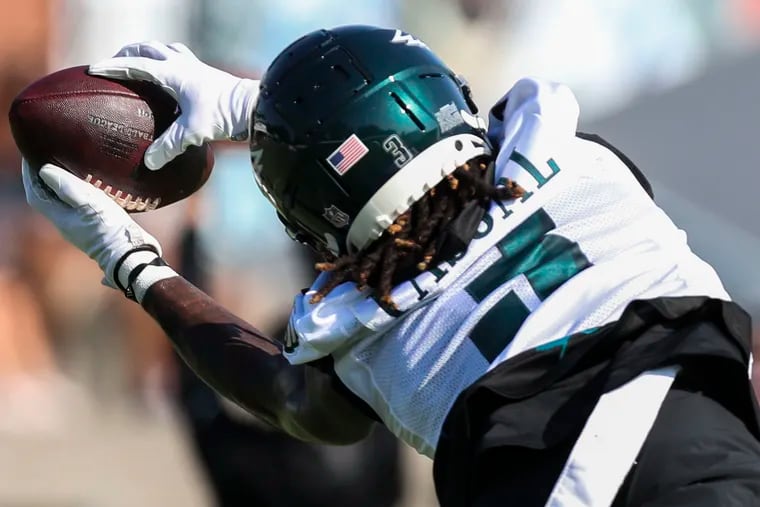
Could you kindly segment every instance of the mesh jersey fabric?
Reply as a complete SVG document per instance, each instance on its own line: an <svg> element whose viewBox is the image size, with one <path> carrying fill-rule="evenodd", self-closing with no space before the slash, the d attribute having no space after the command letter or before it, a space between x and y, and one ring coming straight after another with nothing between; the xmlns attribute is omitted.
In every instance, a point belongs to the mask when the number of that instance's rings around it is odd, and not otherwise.
<svg viewBox="0 0 760 507"><path fill-rule="evenodd" d="M501 102L499 113L490 117L489 134L498 149L495 179L510 178L527 190L526 196L507 202L494 202L465 253L396 286L391 294L400 311L392 315L383 310L367 291L359 291L352 282L342 284L315 305L308 300L328 276L320 275L307 293L296 297L286 339L285 356L293 365L332 355L336 372L346 386L369 405L392 432L425 456L433 456L443 420L459 394L489 370L527 350L555 345L564 337L614 322L632 300L668 296L702 296L730 300L715 271L691 251L684 235L648 195L625 164L612 151L597 143L576 137L578 105L570 90L561 85L528 78L518 81Z"/></svg>

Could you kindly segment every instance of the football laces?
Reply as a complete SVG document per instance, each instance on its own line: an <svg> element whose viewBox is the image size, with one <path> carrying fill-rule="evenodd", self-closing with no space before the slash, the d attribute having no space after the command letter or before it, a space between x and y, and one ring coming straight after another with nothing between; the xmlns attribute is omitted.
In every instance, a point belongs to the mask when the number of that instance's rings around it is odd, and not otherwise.
<svg viewBox="0 0 760 507"><path fill-rule="evenodd" d="M110 185L105 185L101 179L95 179L92 174L88 174L85 179L86 182L90 183L95 187L103 191L115 202L121 207L128 211L135 211L139 212L155 210L161 203L161 197L155 197L153 198L133 195L114 188Z"/></svg>

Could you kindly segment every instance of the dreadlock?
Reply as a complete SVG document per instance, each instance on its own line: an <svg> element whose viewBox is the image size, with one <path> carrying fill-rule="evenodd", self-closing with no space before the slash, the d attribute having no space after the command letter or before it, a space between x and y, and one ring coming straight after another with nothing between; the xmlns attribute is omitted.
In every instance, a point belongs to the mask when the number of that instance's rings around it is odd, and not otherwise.
<svg viewBox="0 0 760 507"><path fill-rule="evenodd" d="M327 281L311 299L312 304L320 301L333 289L345 281L354 281L360 289L371 287L380 303L391 308L397 308L389 295L395 283L414 275L414 270L420 272L443 260L437 258L437 237L468 203L475 201L485 204L493 200L505 200L524 196L524 190L514 181L508 179L504 185L496 186L489 181L488 158L479 157L459 167L425 194L387 228L380 237L360 252L329 259L315 265L316 270L332 273Z"/></svg>

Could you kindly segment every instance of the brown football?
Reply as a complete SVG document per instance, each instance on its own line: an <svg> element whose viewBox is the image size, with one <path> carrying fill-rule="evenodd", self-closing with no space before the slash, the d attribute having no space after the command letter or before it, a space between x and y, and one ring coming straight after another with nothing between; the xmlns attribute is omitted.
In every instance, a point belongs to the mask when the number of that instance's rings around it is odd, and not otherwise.
<svg viewBox="0 0 760 507"><path fill-rule="evenodd" d="M129 212L149 211L183 199L198 190L207 181L213 166L213 153L210 146L190 147L181 155L157 171L151 171L144 165L143 156L146 149L179 115L177 102L157 85L140 81L119 81L88 75L86 65L57 71L31 84L13 100L9 114L9 121L16 145L31 167L38 169L46 163L53 163L102 189Z"/></svg>

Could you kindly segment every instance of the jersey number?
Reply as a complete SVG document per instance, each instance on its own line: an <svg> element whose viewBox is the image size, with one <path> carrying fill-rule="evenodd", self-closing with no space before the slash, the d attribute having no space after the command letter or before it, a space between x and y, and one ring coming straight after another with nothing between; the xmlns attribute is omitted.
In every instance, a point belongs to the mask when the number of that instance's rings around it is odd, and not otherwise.
<svg viewBox="0 0 760 507"><path fill-rule="evenodd" d="M510 288L479 320L470 332L470 338L487 361L491 363L514 338L525 321L536 307L564 283L591 265L578 244L556 234L548 234L557 227L546 211L541 208L496 244L502 256L464 288L478 305L496 290L509 282ZM514 150L509 159L523 168L536 182L536 188L541 188L560 172L560 168L552 158L546 162L550 175L545 175L524 156ZM491 215L486 213L474 238L482 238L492 231L494 223ZM437 267L430 270L439 282L448 272L447 268ZM497 201L503 213L501 220L509 217L513 212ZM421 300L428 293L411 281ZM520 200L525 201L533 196L533 192L527 192ZM454 265L458 259L454 258L449 264Z"/></svg>
<svg viewBox="0 0 760 507"><path fill-rule="evenodd" d="M544 210L539 210L496 244L502 256L470 283L465 290L477 303L481 302L507 281L517 285L515 281L518 276L523 276L533 293L528 295L521 291L516 286L495 303L478 322L470 332L471 339L490 364L512 340L524 322L538 303L544 300L569 279L588 267L590 263L577 244L561 236L548 233L557 227Z"/></svg>

